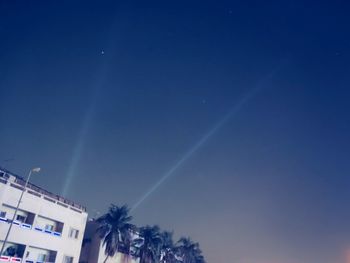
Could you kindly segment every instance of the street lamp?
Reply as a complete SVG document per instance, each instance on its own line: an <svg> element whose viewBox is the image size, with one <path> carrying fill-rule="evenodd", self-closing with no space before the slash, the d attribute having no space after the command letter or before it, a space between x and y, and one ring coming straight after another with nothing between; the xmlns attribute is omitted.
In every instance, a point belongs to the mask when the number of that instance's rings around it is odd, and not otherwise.
<svg viewBox="0 0 350 263"><path fill-rule="evenodd" d="M0 254L0 256L2 256L11 230L13 225L13 223L16 217L18 210L20 204L26 188L30 178L31 174L34 173L40 172L41 168L35 168L31 169L28 175L20 197L17 204L13 217L10 223L10 225L5 238L4 242L3 242Z"/></svg>

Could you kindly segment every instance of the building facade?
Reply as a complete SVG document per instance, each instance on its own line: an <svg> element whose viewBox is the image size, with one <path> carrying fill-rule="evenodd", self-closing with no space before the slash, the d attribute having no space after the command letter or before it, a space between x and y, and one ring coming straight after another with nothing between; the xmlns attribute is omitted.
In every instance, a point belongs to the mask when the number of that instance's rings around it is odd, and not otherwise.
<svg viewBox="0 0 350 263"><path fill-rule="evenodd" d="M78 263L87 217L86 208L62 197L51 193L33 184L29 183L26 188L15 219L7 242L3 253L0 258L1 263L6 262L43 263ZM25 184L24 179L9 172L4 169L0 168L0 248L2 247L4 240L12 219L19 199Z"/></svg>

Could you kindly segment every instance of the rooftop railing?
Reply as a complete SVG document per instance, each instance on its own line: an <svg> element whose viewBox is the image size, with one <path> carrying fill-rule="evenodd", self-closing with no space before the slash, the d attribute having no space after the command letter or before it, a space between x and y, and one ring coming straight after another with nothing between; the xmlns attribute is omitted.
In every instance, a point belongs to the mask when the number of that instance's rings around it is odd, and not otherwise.
<svg viewBox="0 0 350 263"><path fill-rule="evenodd" d="M49 198L59 202L70 206L75 209L72 209L73 210L78 209L82 211L86 212L86 207L85 207L70 200L59 195L50 192L42 188L31 183L28 183L27 186L28 191L32 190L37 193L41 195L43 195L49 197ZM25 184L25 180L21 177L10 172L2 168L0 168L0 178L1 182L8 181L8 180L11 176L15 177L14 182L15 183L23 188Z"/></svg>

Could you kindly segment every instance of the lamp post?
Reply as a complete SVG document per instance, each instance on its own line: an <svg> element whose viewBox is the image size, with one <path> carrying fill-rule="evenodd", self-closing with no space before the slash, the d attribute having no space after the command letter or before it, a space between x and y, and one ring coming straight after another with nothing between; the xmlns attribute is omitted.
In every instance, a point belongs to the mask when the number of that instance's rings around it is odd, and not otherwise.
<svg viewBox="0 0 350 263"><path fill-rule="evenodd" d="M32 173L39 172L40 170L40 168L34 168L32 169L31 169L28 175L24 186L17 204L13 217L10 223L10 225L7 232L4 242L3 242L0 254L0 256L2 256L11 230L13 225L13 223L16 217L18 210L20 204L26 188L29 181L30 177Z"/></svg>

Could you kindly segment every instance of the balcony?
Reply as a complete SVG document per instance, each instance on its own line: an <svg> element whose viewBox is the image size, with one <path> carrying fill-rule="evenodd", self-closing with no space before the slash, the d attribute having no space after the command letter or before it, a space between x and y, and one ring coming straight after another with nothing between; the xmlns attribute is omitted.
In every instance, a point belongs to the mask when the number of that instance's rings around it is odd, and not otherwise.
<svg viewBox="0 0 350 263"><path fill-rule="evenodd" d="M46 229L40 226L34 226L33 228L33 225L14 220L13 222L13 226L21 227L21 228L29 230L32 230L53 236L57 237L61 237L62 233L63 224L61 223L62 225L61 232L54 231ZM0 217L0 224L9 224L11 223L11 219L4 217Z"/></svg>
<svg viewBox="0 0 350 263"><path fill-rule="evenodd" d="M0 258L0 261L19 262L21 262L21 260L23 257L25 249L26 246L21 244L13 243L6 243L4 251ZM1 242L1 246L3 243L4 242Z"/></svg>
<svg viewBox="0 0 350 263"><path fill-rule="evenodd" d="M42 249L38 248L29 246L27 252L26 251L25 262L28 263L46 263L55 262L57 253L58 252L50 250Z"/></svg>
<svg viewBox="0 0 350 263"><path fill-rule="evenodd" d="M27 250L25 245L13 243L7 243L5 249L4 254L0 256L0 262L13 262L40 263L54 263L56 259L57 252L55 251L38 248L29 246Z"/></svg>

